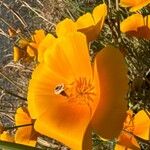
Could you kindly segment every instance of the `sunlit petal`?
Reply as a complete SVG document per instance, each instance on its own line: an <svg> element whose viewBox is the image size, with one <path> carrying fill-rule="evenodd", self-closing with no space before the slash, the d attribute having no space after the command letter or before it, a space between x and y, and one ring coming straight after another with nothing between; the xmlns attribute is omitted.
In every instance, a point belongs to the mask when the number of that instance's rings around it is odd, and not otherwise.
<svg viewBox="0 0 150 150"><path fill-rule="evenodd" d="M124 149L131 150L140 150L140 147L133 135L131 135L125 132L122 132L119 137L118 140L117 144L115 146L115 150L126 150Z"/></svg>
<svg viewBox="0 0 150 150"><path fill-rule="evenodd" d="M13 142L14 142L14 136L9 133L10 132L5 131L1 134L0 135L0 140L4 141Z"/></svg>
<svg viewBox="0 0 150 150"><path fill-rule="evenodd" d="M44 51L45 53L46 49L50 47L54 44L55 38L52 34L47 34L45 38L39 43L38 50L38 61L41 62L42 62L44 55Z"/></svg>
<svg viewBox="0 0 150 150"><path fill-rule="evenodd" d="M131 7L130 10L132 12L137 11L148 5L150 2L150 0L131 0L133 1L129 0L121 0L120 2L120 6L125 7Z"/></svg>
<svg viewBox="0 0 150 150"><path fill-rule="evenodd" d="M70 19L67 18L65 19L59 23L57 24L56 29L56 33L58 37L64 36L69 33L77 31L76 25L75 22L74 22Z"/></svg>
<svg viewBox="0 0 150 150"><path fill-rule="evenodd" d="M146 140L150 140L150 119L147 113L143 110L139 111L134 117L134 132L133 132L135 135L140 137Z"/></svg>

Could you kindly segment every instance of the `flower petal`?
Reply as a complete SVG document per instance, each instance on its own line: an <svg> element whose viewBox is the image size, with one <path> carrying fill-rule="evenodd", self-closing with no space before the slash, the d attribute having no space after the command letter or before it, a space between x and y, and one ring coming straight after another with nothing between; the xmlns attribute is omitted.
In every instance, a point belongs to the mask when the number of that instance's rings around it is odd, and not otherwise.
<svg viewBox="0 0 150 150"><path fill-rule="evenodd" d="M0 135L0 140L4 141L13 142L14 142L14 137L13 136L8 133L10 132L5 131L1 134Z"/></svg>
<svg viewBox="0 0 150 150"><path fill-rule="evenodd" d="M119 50L110 46L108 46L100 51L97 55L95 61L95 67L97 67L98 72L99 76L100 92L100 100L96 111L93 117L93 119L92 124L94 129L104 138L113 138L117 136L120 132L123 126L123 123L126 117L127 104L125 100L125 97L127 90L128 85L126 84L128 83L127 76L127 71L123 56L122 55L119 51Z"/></svg>
<svg viewBox="0 0 150 150"><path fill-rule="evenodd" d="M33 126L31 125L29 126L19 127L16 132L15 135L15 142L17 143L33 146L35 146L37 135L38 134L34 131L33 130ZM32 123L32 120L26 107L21 107L19 108L18 108L15 116L15 120L16 126L30 124ZM31 139L35 141L33 145L33 141L31 145L30 142Z"/></svg>
<svg viewBox="0 0 150 150"><path fill-rule="evenodd" d="M55 38L52 34L47 34L45 38L41 41L38 47L38 61L41 62L42 62L44 55L44 53L48 47L50 47L54 44Z"/></svg>
<svg viewBox="0 0 150 150"><path fill-rule="evenodd" d="M107 14L107 8L106 4L101 4L94 8L92 16L90 13L86 13L86 14L78 18L78 20L76 22L77 27L78 31L79 31L85 34L87 38L88 42L89 42L96 39L100 33L101 30L104 22L104 20Z"/></svg>
<svg viewBox="0 0 150 150"><path fill-rule="evenodd" d="M117 144L115 146L115 150L122 150L120 149L124 150L126 149L129 150L140 150L140 147L133 135L127 134L129 133L122 132L120 136L119 137Z"/></svg>
<svg viewBox="0 0 150 150"><path fill-rule="evenodd" d="M138 0L131 0L133 1L129 0L120 0L120 6L125 7L131 7L137 5L139 3Z"/></svg>
<svg viewBox="0 0 150 150"><path fill-rule="evenodd" d="M47 49L44 55L44 62L40 64L39 65L35 70L32 75L32 78L29 85L28 94L28 106L30 114L32 118L36 118L46 110L49 106L50 105L55 105L56 100L58 103L67 100L63 97L65 96L56 95L54 92L54 88L55 90L56 86L62 84L67 85L71 84L77 79L81 77L86 77L90 80L92 80L92 68L90 63L90 59L89 55L86 41L86 37L83 34L79 33L74 33L72 34L68 34L68 36L66 37L61 38L57 39L56 43L53 45L51 49ZM53 104L53 100L54 100L54 104Z"/></svg>
<svg viewBox="0 0 150 150"><path fill-rule="evenodd" d="M78 31L77 30L75 22L74 22L70 19L67 18L65 19L59 23L57 24L56 29L56 33L58 37L64 36L69 33L74 32Z"/></svg>
<svg viewBox="0 0 150 150"><path fill-rule="evenodd" d="M28 55L32 57L36 57L37 55L37 44L32 42L28 44L30 45L27 46L27 51Z"/></svg>
<svg viewBox="0 0 150 150"><path fill-rule="evenodd" d="M32 41L38 45L45 37L45 33L43 29L38 29L40 30L35 30L35 33L32 37Z"/></svg>
<svg viewBox="0 0 150 150"><path fill-rule="evenodd" d="M15 116L15 122L18 127L18 125L31 124L32 122L32 121L26 108L25 107L22 107L18 108L16 113Z"/></svg>
<svg viewBox="0 0 150 150"><path fill-rule="evenodd" d="M150 140L150 119L148 115L144 110L142 110L138 112L134 117L134 132L133 132L135 135L140 137L146 140Z"/></svg>
<svg viewBox="0 0 150 150"><path fill-rule="evenodd" d="M68 76L68 74L71 75L67 72L72 72L72 76L73 74L75 78L80 76L81 77L92 77L92 70L90 62L90 58L87 43L86 38L84 34L77 32L73 33L71 33L62 38L58 38L55 47L52 48L54 49L48 49L45 53L45 63L47 63L49 67L57 73L63 76L64 76L64 74ZM58 59L59 57L59 61ZM80 41L82 42L79 42ZM62 63L59 63L60 62Z"/></svg>
<svg viewBox="0 0 150 150"><path fill-rule="evenodd" d="M94 31L94 25L95 25L92 15L89 13L87 13L82 16L80 16L76 22L77 28L77 30L85 34L87 38L88 42L93 41L91 40L95 39L95 35L96 33Z"/></svg>
<svg viewBox="0 0 150 150"><path fill-rule="evenodd" d="M126 32L133 31L137 31L138 28L143 26L144 24L144 20L142 15L140 14L134 14L130 16L121 22L120 27L121 32L125 33Z"/></svg>
<svg viewBox="0 0 150 150"><path fill-rule="evenodd" d="M150 3L150 0L131 0L133 1L129 0L121 0L120 2L120 6L125 7L131 7L130 10L132 12L136 11L141 9Z"/></svg>
<svg viewBox="0 0 150 150"><path fill-rule="evenodd" d="M98 31L99 34L103 26L105 18L107 14L107 6L104 2L104 4L99 5L96 7L94 9L92 15L93 13L93 16L96 27L95 27Z"/></svg>
<svg viewBox="0 0 150 150"><path fill-rule="evenodd" d="M29 143L31 135L32 129L34 127L30 126L26 126L28 127L22 127L17 130L15 134L15 142L20 144L29 145ZM31 145L34 146L36 145Z"/></svg>
<svg viewBox="0 0 150 150"><path fill-rule="evenodd" d="M130 9L130 12L138 11L139 10L146 6L150 3L150 0L143 0L145 1L142 0L141 2Z"/></svg>
<svg viewBox="0 0 150 150"><path fill-rule="evenodd" d="M87 108L82 105L75 105L72 103L62 103L61 105L59 104L55 106L51 107L37 119L35 123L35 130L47 136L58 140L70 147L73 150L83 150L83 147L88 145L89 147L89 143L85 141L90 141L90 134L88 130L92 131L87 127L90 119L90 115L88 110L87 112ZM87 136L84 136L85 132L87 132L86 135Z"/></svg>

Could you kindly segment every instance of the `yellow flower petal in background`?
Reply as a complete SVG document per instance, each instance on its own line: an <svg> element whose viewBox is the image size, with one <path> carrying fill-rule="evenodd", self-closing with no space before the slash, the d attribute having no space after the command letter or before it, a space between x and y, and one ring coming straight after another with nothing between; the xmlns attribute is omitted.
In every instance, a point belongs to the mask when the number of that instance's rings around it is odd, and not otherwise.
<svg viewBox="0 0 150 150"><path fill-rule="evenodd" d="M27 49L27 53L30 55L28 56L35 57L37 58L38 56L38 47L40 43L45 37L45 33L43 29L39 29L41 30L35 30L35 33L36 34L32 35L32 40L28 45Z"/></svg>
<svg viewBox="0 0 150 150"><path fill-rule="evenodd" d="M94 8L92 15L91 13L87 13L82 16L79 17L76 22L75 22L70 19L65 19L59 23L57 24L56 29L56 33L58 37L66 35L67 33L79 31L85 34L87 38L88 42L89 42L96 39L100 33L101 30L103 26L105 18L107 14L107 5L105 4L101 4Z"/></svg>
<svg viewBox="0 0 150 150"><path fill-rule="evenodd" d="M12 136L9 132L5 131L1 134L0 135L0 140L4 141L13 142L14 142L14 136Z"/></svg>
<svg viewBox="0 0 150 150"><path fill-rule="evenodd" d="M92 14L88 13L87 13L84 15L78 18L77 22L76 20L77 30L83 33L87 36L87 40L90 41L95 40L98 36L99 35L103 25L105 18L107 14L107 5L105 4L101 4L94 8L94 9Z"/></svg>
<svg viewBox="0 0 150 150"><path fill-rule="evenodd" d="M30 42L28 45L26 50L29 56L32 57L37 57L38 56L38 52L37 51L38 45L35 44L37 43Z"/></svg>
<svg viewBox="0 0 150 150"><path fill-rule="evenodd" d="M120 28L121 32L128 34L126 35L134 36L138 38L141 38L150 39L150 15L148 16L143 17L141 14L134 14L130 16L124 20L120 23Z"/></svg>
<svg viewBox="0 0 150 150"><path fill-rule="evenodd" d="M14 62L16 62L20 60L22 58L26 58L27 54L26 56L26 51L27 45L30 43L25 39L20 39L17 44L17 46L14 46L13 49L13 58Z"/></svg>
<svg viewBox="0 0 150 150"><path fill-rule="evenodd" d="M137 11L141 9L147 5L150 4L150 0L121 0L120 2L120 6L125 7L131 7L130 10L132 12Z"/></svg>
<svg viewBox="0 0 150 150"><path fill-rule="evenodd" d="M45 37L45 31L42 29L38 29L40 30L35 30L34 34L32 36L32 41L38 45Z"/></svg>
<svg viewBox="0 0 150 150"><path fill-rule="evenodd" d="M28 125L27 124L30 126L26 126L20 127L18 128L15 134L15 142L17 143L33 146L35 146L36 142L37 134L34 130L33 127L33 125L29 125L30 124L34 123L33 122L29 114L27 109L25 107L21 107L19 108L18 108L15 116L15 120L16 126L24 125Z"/></svg>
<svg viewBox="0 0 150 150"><path fill-rule="evenodd" d="M125 97L128 87L127 70L126 65L124 61L124 58L119 49L109 46L100 51L97 55L95 61L95 67L97 67L98 74L99 76L100 94L100 98L99 105L93 117L93 122L92 120L93 127L99 135L103 138L110 139L115 137L119 135L119 134L122 129L123 123L125 119L126 115L127 106L127 102L125 101Z"/></svg>

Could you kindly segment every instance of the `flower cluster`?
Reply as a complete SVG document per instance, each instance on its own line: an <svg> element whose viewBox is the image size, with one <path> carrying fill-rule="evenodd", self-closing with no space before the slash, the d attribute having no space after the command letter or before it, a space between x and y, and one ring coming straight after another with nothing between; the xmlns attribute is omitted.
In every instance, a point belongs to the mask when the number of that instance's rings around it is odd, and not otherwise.
<svg viewBox="0 0 150 150"><path fill-rule="evenodd" d="M149 140L149 132L150 128L149 112L145 110L141 110L135 114L128 107L126 96L128 89L127 66L123 55L119 46L115 47L109 44L104 46L102 49L98 49L92 62L89 51L90 51L91 43L99 38L108 13L108 6L104 3L95 7L92 13L87 13L81 16L75 21L68 18L61 21L56 25L55 34L47 33L42 29L36 30L32 36L28 39L22 37L13 48L14 54L14 62L17 63L21 59L27 61L32 60L37 62L29 82L27 97L27 103L26 107L19 107L16 112L15 117L15 127L6 127L0 126L0 140L9 141L35 147L38 135L43 135L58 140L73 150L92 150L92 132L97 133L102 139L109 140L115 139L116 141L115 150L133 149L137 150L141 148L137 142L137 138L141 138L145 140ZM150 15L144 16L141 14L136 12L121 22L119 22L119 26L120 31L128 36L150 40ZM130 11L134 12L149 4L150 0L137 0L132 1L126 0L120 0L120 7L131 7ZM14 135L10 134L9 129L16 129Z"/></svg>

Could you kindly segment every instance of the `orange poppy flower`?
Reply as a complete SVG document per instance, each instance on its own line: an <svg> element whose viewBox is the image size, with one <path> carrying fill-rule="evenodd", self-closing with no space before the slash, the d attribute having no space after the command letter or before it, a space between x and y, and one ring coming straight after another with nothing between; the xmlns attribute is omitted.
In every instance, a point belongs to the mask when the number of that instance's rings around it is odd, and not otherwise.
<svg viewBox="0 0 150 150"><path fill-rule="evenodd" d="M131 111L127 111L128 115L124 124L123 130L120 135L118 139L118 141L115 147L115 150L120 150L129 149L140 150L140 147L134 136L135 135L146 140L149 140L150 138L150 134L149 136L150 130L150 119L148 115L146 114L144 110L140 110L133 118L133 112Z"/></svg>
<svg viewBox="0 0 150 150"><path fill-rule="evenodd" d="M107 5L105 4L101 4L94 8L94 9L92 13L87 13L82 16L78 18L76 22L74 22L70 19L66 19L57 24L56 29L57 36L63 36L67 33L78 31L79 31L85 34L87 38L88 42L89 42L96 39L100 33L101 30L103 26L105 18L107 14Z"/></svg>
<svg viewBox="0 0 150 150"><path fill-rule="evenodd" d="M121 22L120 26L120 30L124 33L128 34L128 35L137 37L138 38L144 38L149 40L150 38L150 15L144 17L140 14L134 14L130 16L126 19Z"/></svg>
<svg viewBox="0 0 150 150"><path fill-rule="evenodd" d="M120 6L125 7L131 7L130 10L132 12L137 11L141 9L147 5L150 4L150 0L121 0L120 2Z"/></svg>
<svg viewBox="0 0 150 150"><path fill-rule="evenodd" d="M91 139L91 130L95 130L105 138L113 138L117 136L122 128L122 125L126 115L126 102L123 100L127 89L126 69L123 57L119 51L119 50L109 46L105 48L97 54L94 65L91 65L88 47L85 35L79 32L75 32L66 35L55 40L56 42L50 47L46 51L44 55L44 61L37 66L32 75L28 90L28 108L32 118L36 119L34 127L36 131L40 132L40 133L58 140L65 144L74 150L86 150L91 149L92 144Z"/></svg>
<svg viewBox="0 0 150 150"><path fill-rule="evenodd" d="M25 107L22 107L18 108L15 116L15 120L16 126L25 125L30 125L28 126L23 126L18 128L15 134L15 142L18 143L26 145L35 146L37 137L37 133L34 131L32 123L33 123L33 121L30 116L27 109Z"/></svg>

